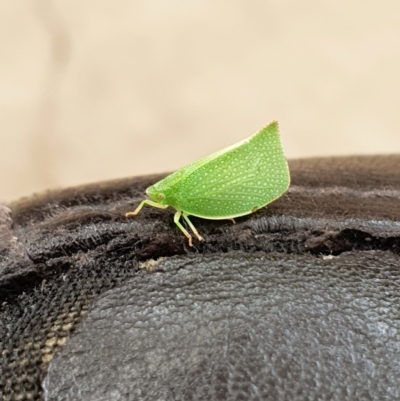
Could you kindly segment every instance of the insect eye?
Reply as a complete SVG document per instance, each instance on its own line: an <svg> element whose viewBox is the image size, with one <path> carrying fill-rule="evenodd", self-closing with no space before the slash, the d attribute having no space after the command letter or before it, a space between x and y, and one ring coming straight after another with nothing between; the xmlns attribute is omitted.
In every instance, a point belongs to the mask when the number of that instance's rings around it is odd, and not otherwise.
<svg viewBox="0 0 400 401"><path fill-rule="evenodd" d="M162 193L160 193L156 196L159 197L157 198L161 200L165 198L165 195Z"/></svg>

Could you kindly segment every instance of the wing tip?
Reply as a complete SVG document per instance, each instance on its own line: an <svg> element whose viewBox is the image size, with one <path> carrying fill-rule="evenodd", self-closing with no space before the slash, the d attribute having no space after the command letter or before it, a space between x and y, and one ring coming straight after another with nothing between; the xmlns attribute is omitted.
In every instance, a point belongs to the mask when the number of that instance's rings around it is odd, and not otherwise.
<svg viewBox="0 0 400 401"><path fill-rule="evenodd" d="M279 130L279 124L277 120L273 120L267 124L264 128L264 129L267 128L275 128L278 132Z"/></svg>
<svg viewBox="0 0 400 401"><path fill-rule="evenodd" d="M254 137L263 132L272 130L273 131L279 134L279 125L277 120L273 120L263 127L249 138L250 139Z"/></svg>

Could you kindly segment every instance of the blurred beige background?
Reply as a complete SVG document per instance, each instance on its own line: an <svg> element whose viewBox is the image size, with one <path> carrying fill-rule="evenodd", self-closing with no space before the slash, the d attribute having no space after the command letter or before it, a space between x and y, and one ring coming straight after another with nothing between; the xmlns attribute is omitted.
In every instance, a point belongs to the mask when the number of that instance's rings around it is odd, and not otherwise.
<svg viewBox="0 0 400 401"><path fill-rule="evenodd" d="M279 121L288 158L331 155L385 153L400 153L400 4L399 0L375 1L312 0L144 0L68 0L2 0L0 6L0 199L7 201L49 188L61 187L127 176L174 170L188 163L248 136L273 119Z"/></svg>

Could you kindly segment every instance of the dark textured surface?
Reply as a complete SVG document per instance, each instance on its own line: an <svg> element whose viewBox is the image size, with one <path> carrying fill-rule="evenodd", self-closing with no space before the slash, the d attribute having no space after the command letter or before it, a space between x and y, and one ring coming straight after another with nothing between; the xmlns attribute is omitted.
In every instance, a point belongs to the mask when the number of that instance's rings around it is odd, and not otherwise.
<svg viewBox="0 0 400 401"><path fill-rule="evenodd" d="M131 399L129 387L149 392L167 386L170 394L191 394L193 399L240 397L239 387L248 394L255 378L262 380L270 370L275 373L261 387L283 399L331 399L328 394L336 394L337 399L396 399L400 388L396 361L398 344L397 322L400 318L397 304L400 232L400 156L379 156L301 160L291 161L292 185L288 193L268 207L237 220L235 225L228 221L192 220L206 241L188 249L186 240L173 223L172 212L145 208L135 219L124 219L124 213L133 209L143 197L144 189L162 176L141 177L54 191L0 207L0 400L40 400L43 396L42 383L50 369L46 382L54 400L57 389L64 395L76 390L76 383L82 383L78 394L96 394L116 388L123 399ZM221 333L231 333L238 345L235 384L228 392L229 376L220 353L230 345L230 337L221 337ZM60 378L61 367L79 358L79 365L96 358L98 371L88 369L84 377L77 376L68 381ZM138 262L150 263L160 257L179 256L164 272L148 273L138 270ZM200 365L170 368L174 354L190 349L190 340ZM152 320L141 313L148 305L166 313L158 316L163 324L170 317L169 326L157 324L140 328L131 322ZM137 367L137 375L119 377L114 355L125 355L120 372L138 362L130 354L132 349L144 359ZM108 326L95 333L103 308L102 301L107 302ZM158 338L163 352L149 363L147 353ZM258 298L243 295L251 283L260 288ZM202 289L201 297L194 299L187 289L192 285ZM237 315L242 309L249 320L243 325ZM92 347L83 337L90 331L93 335ZM262 297L267 307L264 314L258 306ZM215 323L206 318L214 313L220 317ZM171 311L178 300L181 308L178 314ZM96 371L103 373L100 387ZM234 315L222 316L230 307ZM313 288L321 297L309 295ZM72 351L85 346L85 353ZM194 282L190 285L186 282L192 274ZM272 357L260 361L263 353ZM151 381L156 379L157 387L151 388ZM236 353L226 353L234 361ZM180 266L188 258L188 267ZM167 329L170 337L162 337ZM203 369L209 376L200 375ZM178 379L170 379L175 372ZM243 291L238 283L243 280ZM242 273L247 269L249 278Z"/></svg>
<svg viewBox="0 0 400 401"><path fill-rule="evenodd" d="M143 271L125 284L103 294L95 303L87 319L72 340L50 365L49 372L45 380L46 400L94 400L98 401L125 400L293 400L297 399L356 400L400 399L400 303L398 258L389 253L357 252L326 260L309 256L291 256L279 254L251 255L238 252L223 256L189 256L174 258L159 263L152 272Z"/></svg>

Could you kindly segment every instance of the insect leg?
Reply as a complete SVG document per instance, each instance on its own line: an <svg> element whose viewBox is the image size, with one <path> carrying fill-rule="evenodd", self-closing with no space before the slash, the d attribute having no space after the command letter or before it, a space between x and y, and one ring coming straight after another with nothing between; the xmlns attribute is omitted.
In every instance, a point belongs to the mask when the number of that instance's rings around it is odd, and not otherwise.
<svg viewBox="0 0 400 401"><path fill-rule="evenodd" d="M203 238L201 237L191 221L189 220L188 215L188 214L184 212L183 215L183 217L190 227L193 232L197 237L199 241L203 241Z"/></svg>
<svg viewBox="0 0 400 401"><path fill-rule="evenodd" d="M137 215L145 204L156 208L165 209L169 206L167 205L162 205L158 203L145 199L147 200L143 200L139 205L133 212L129 212L125 214L125 217L128 217Z"/></svg>
<svg viewBox="0 0 400 401"><path fill-rule="evenodd" d="M182 214L183 213L179 210L177 210L174 216L174 221L175 223L178 227L188 239L189 245L190 246L192 247L193 246L192 241L192 237L187 231L181 224L179 221L180 218Z"/></svg>

